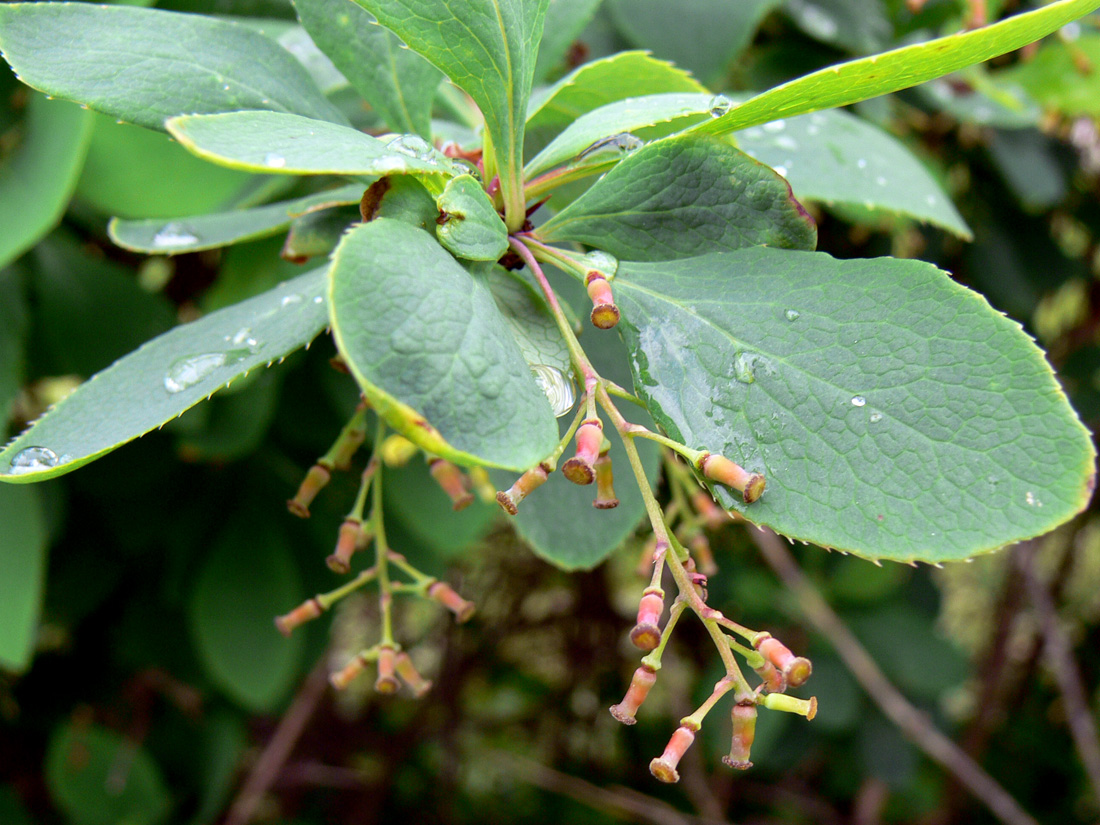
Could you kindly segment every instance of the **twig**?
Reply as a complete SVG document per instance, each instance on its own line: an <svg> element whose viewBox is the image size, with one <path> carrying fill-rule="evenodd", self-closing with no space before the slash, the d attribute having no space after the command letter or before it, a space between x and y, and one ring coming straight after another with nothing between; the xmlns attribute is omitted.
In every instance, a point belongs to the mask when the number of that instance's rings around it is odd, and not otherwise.
<svg viewBox="0 0 1100 825"><path fill-rule="evenodd" d="M316 709L328 683L327 675L328 671L326 656L319 661L290 705L231 806L224 825L246 825L250 822L265 794L275 781Z"/></svg>
<svg viewBox="0 0 1100 825"><path fill-rule="evenodd" d="M1100 740L1097 736L1096 723L1090 710L1079 670L1070 643L1058 620L1057 610L1050 592L1035 570L1034 556L1038 545L1033 541L1019 544L1014 551L1015 562L1025 581L1031 603L1038 615L1045 657L1058 685L1065 707L1068 727L1094 795L1100 805Z"/></svg>
<svg viewBox="0 0 1100 825"><path fill-rule="evenodd" d="M949 738L936 728L927 717L911 704L887 678L860 642L828 604L801 570L782 540L772 532L749 529L750 534L766 561L795 596L806 617L832 644L853 675L884 714L915 744L928 756L949 772L1006 825L1037 825L1036 820L1027 813L1006 790Z"/></svg>

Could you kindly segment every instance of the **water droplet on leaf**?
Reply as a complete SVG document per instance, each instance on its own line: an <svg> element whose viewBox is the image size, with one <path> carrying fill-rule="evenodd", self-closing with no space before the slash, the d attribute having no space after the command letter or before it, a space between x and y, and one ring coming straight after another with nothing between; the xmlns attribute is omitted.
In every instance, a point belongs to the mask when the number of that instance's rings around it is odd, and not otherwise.
<svg viewBox="0 0 1100 825"><path fill-rule="evenodd" d="M170 393L177 393L186 389L197 383L219 367L224 366L227 362L227 354L220 353L206 353L179 359L172 364L164 378L164 387Z"/></svg>
<svg viewBox="0 0 1100 825"><path fill-rule="evenodd" d="M800 312L796 310L792 309L787 309L784 314L787 320L792 322L800 318Z"/></svg>
<svg viewBox="0 0 1100 825"><path fill-rule="evenodd" d="M280 305L284 307L294 304L299 303L303 300L301 295L295 294L292 293L284 296L281 300Z"/></svg>
<svg viewBox="0 0 1100 825"><path fill-rule="evenodd" d="M716 95L710 100L708 108L709 113L712 117L717 118L722 116L729 112L732 106L732 101L727 97L723 95Z"/></svg>
<svg viewBox="0 0 1100 825"><path fill-rule="evenodd" d="M604 156L624 155L641 147L643 143L640 139L628 132L622 132L596 141L587 147L578 155L578 159L590 160Z"/></svg>
<svg viewBox="0 0 1100 825"><path fill-rule="evenodd" d="M858 407L863 407L866 403L866 399L862 396L856 395L851 400L851 405Z"/></svg>
<svg viewBox="0 0 1100 825"><path fill-rule="evenodd" d="M18 475L45 470L55 467L64 460L53 451L48 448L39 446L31 446L20 451L12 458L8 472L12 475Z"/></svg>
<svg viewBox="0 0 1100 825"><path fill-rule="evenodd" d="M576 398L576 392L572 379L556 367L540 364L530 366L536 381L545 394L556 417L561 417L567 414L573 408Z"/></svg>
<svg viewBox="0 0 1100 825"><path fill-rule="evenodd" d="M153 245L158 248L188 246L198 243L199 239L188 227L181 223L171 222L162 227L154 236Z"/></svg>
<svg viewBox="0 0 1100 825"><path fill-rule="evenodd" d="M880 411L874 410L870 414L869 419L871 423L876 423L882 420L883 415Z"/></svg>
<svg viewBox="0 0 1100 825"><path fill-rule="evenodd" d="M759 357L753 353L741 352L736 355L734 362L734 374L737 381L744 384L750 384L755 382L756 378L755 372Z"/></svg>
<svg viewBox="0 0 1100 825"><path fill-rule="evenodd" d="M407 156L434 163L432 146L423 138L414 134L401 134L388 141L387 146L395 151Z"/></svg>
<svg viewBox="0 0 1100 825"><path fill-rule="evenodd" d="M763 124L762 128L767 132L775 133L784 130L786 125L785 120L781 119L768 122Z"/></svg>
<svg viewBox="0 0 1100 825"><path fill-rule="evenodd" d="M287 164L285 157L273 152L265 155L264 161L264 165L270 168L284 168Z"/></svg>

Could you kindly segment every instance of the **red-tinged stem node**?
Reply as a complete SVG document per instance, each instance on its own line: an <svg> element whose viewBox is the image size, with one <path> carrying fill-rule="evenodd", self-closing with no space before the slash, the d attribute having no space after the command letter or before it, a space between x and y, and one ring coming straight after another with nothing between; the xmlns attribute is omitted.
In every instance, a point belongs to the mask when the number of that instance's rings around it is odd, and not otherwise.
<svg viewBox="0 0 1100 825"><path fill-rule="evenodd" d="M289 636L295 628L307 622L317 618L324 612L324 608L316 598L310 598L288 613L278 617L274 620L277 628L284 636Z"/></svg>
<svg viewBox="0 0 1100 825"><path fill-rule="evenodd" d="M366 543L362 541L363 525L357 518L346 518L339 530L337 543L334 552L325 560L328 567L336 573L345 574L350 571L350 562L353 555L356 551L364 548Z"/></svg>
<svg viewBox="0 0 1100 825"><path fill-rule="evenodd" d="M433 458L429 464L431 475L452 501L453 511L459 511L470 505L474 500L474 496L467 487L466 477L459 468L450 462L440 458Z"/></svg>
<svg viewBox="0 0 1100 825"><path fill-rule="evenodd" d="M736 704L732 710L732 733L730 753L721 760L728 766L735 769L746 770L752 767L750 759L750 751L754 739L757 711L755 704Z"/></svg>
<svg viewBox="0 0 1100 825"><path fill-rule="evenodd" d="M571 481L579 485L585 485L593 483L596 477L594 464L599 455L603 441L602 423L597 419L587 419L578 429L576 435L577 450L575 456L566 461L562 467L563 474Z"/></svg>
<svg viewBox="0 0 1100 825"><path fill-rule="evenodd" d="M501 508L510 515L516 515L518 511L518 505L532 492L543 484L549 476L550 468L547 464L541 463L535 467L524 472L516 482L506 491L497 492L496 499Z"/></svg>
<svg viewBox="0 0 1100 825"><path fill-rule="evenodd" d="M676 768L684 754L694 741L697 728L687 724L682 724L674 733L661 756L652 760L650 764L650 771L659 780L666 783L675 783L679 781L679 775Z"/></svg>
<svg viewBox="0 0 1100 825"><path fill-rule="evenodd" d="M624 724L633 726L636 722L636 713L648 695L656 680L656 670L646 665L642 665L637 668L623 700L609 709L614 718Z"/></svg>
<svg viewBox="0 0 1100 825"><path fill-rule="evenodd" d="M817 710L817 701L815 696L808 699L802 699L779 693L770 693L763 696L760 703L771 710L794 713L804 716L807 720L811 720L815 717Z"/></svg>
<svg viewBox="0 0 1100 825"><path fill-rule="evenodd" d="M761 474L749 472L731 460L723 456L704 453L698 462L698 468L708 478L740 491L746 504L751 504L760 498L764 491L766 483L765 477Z"/></svg>
<svg viewBox="0 0 1100 825"><path fill-rule="evenodd" d="M384 646L379 649L377 662L378 672L374 690L383 694L393 694L399 689L400 683L395 674L395 666L396 652L392 647Z"/></svg>
<svg viewBox="0 0 1100 825"><path fill-rule="evenodd" d="M630 638L635 647L645 651L654 650L660 642L661 634L659 624L664 608L664 592L660 588L650 587L645 590L640 601L636 624L630 634Z"/></svg>
<svg viewBox="0 0 1100 825"><path fill-rule="evenodd" d="M334 688L338 690L343 690L347 688L353 680L367 668L369 664L369 660L363 653L359 653L343 668L330 676L330 681Z"/></svg>
<svg viewBox="0 0 1100 825"><path fill-rule="evenodd" d="M782 673L788 685L792 687L799 687L807 681L812 672L812 663L804 657L797 657L782 643L772 637L766 635L757 639L754 645L758 651Z"/></svg>
<svg viewBox="0 0 1100 825"><path fill-rule="evenodd" d="M464 599L452 588L445 582L437 581L428 587L427 595L451 611L455 615L457 623L463 623L469 620L474 614L476 610L474 603Z"/></svg>
<svg viewBox="0 0 1100 825"><path fill-rule="evenodd" d="M613 470L610 456L605 451L597 459L594 466L596 475L597 493L593 506L597 509L613 509L621 503L616 496L613 487Z"/></svg>
<svg viewBox="0 0 1100 825"><path fill-rule="evenodd" d="M310 518L309 507L317 495L329 482L331 478L331 471L320 464L315 464L310 469L294 497L287 501L288 510L293 514L302 518Z"/></svg>
<svg viewBox="0 0 1100 825"><path fill-rule="evenodd" d="M409 655L402 651L395 656L394 665L397 675L406 683L413 692L415 698L421 698L429 692L433 683L425 678L418 672Z"/></svg>
<svg viewBox="0 0 1100 825"><path fill-rule="evenodd" d="M612 329L620 319L620 311L615 304L610 283L600 271L589 271L586 277L586 285L588 294L594 305L590 316L593 324L600 329Z"/></svg>

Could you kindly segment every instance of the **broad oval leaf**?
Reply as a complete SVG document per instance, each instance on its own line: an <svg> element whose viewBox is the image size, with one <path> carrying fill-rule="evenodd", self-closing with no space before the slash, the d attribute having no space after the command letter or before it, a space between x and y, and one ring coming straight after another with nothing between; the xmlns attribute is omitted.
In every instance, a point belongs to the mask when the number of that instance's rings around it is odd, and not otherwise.
<svg viewBox="0 0 1100 825"><path fill-rule="evenodd" d="M413 49L445 73L455 85L467 92L482 111L487 131L500 164L499 173L510 226L517 230L523 219L522 175L523 140L527 107L548 0L355 0Z"/></svg>
<svg viewBox="0 0 1100 825"><path fill-rule="evenodd" d="M521 275L498 266L492 266L485 272L485 277L501 315L507 323L526 362L532 366L542 365L554 368L566 376L571 375L572 366L567 346L543 299Z"/></svg>
<svg viewBox="0 0 1100 825"><path fill-rule="evenodd" d="M781 85L754 97L715 120L699 124L698 131L715 134L727 133L772 120L845 105L908 88L1011 51L1050 34L1062 26L1100 7L1100 0L1060 0L1039 9L1010 17L995 24L828 67Z"/></svg>
<svg viewBox="0 0 1100 825"><path fill-rule="evenodd" d="M473 176L467 174L450 179L437 200L440 216L436 231L440 243L456 256L470 260L485 261L496 261L507 251L509 241L506 227L485 190Z"/></svg>
<svg viewBox="0 0 1100 825"><path fill-rule="evenodd" d="M910 217L937 225L967 239L971 237L970 230L948 197L918 159L899 141L881 129L843 111L833 110L768 123L736 133L738 144L744 152L770 166L787 179L797 198L821 202L827 206L842 204L859 206L873 213L882 212Z"/></svg>
<svg viewBox="0 0 1100 825"><path fill-rule="evenodd" d="M0 269L31 247L59 222L78 179L91 133L92 115L70 104L47 101L43 96L35 94L30 97L21 143L0 169L0 227Z"/></svg>
<svg viewBox="0 0 1100 825"><path fill-rule="evenodd" d="M541 226L536 235L547 241L580 241L620 257L648 261L693 257L704 252L758 245L812 250L816 244L816 228L811 218L792 196L789 185L772 170L718 138L701 140L691 133L652 143L628 155L581 196Z"/></svg>
<svg viewBox="0 0 1100 825"><path fill-rule="evenodd" d="M395 35L378 25L372 15L348 0L293 0L299 19L312 38L360 94L394 131L416 133L426 138L431 138L430 123L432 104L442 76L438 70L416 53L406 48Z"/></svg>
<svg viewBox="0 0 1100 825"><path fill-rule="evenodd" d="M550 0L545 17L542 37L539 43L534 80L538 83L563 62L571 47L580 36L595 14L602 0Z"/></svg>
<svg viewBox="0 0 1100 825"><path fill-rule="evenodd" d="M497 308L487 285L460 265L426 231L397 220L379 218L351 229L333 255L330 294L333 333L340 351L371 403L390 425L424 449L463 464L481 464L523 471L546 457L557 446L557 426L549 406Z"/></svg>
<svg viewBox="0 0 1100 825"><path fill-rule="evenodd" d="M0 581L4 581L4 598L0 600L0 667L7 671L20 672L26 669L33 655L38 629L41 601L46 572L47 534L43 509L38 490L33 487L5 487L0 488L0 552Z"/></svg>
<svg viewBox="0 0 1100 825"><path fill-rule="evenodd" d="M268 236L288 227L296 217L332 207L359 203L365 187L361 182L299 198L244 210L193 216L170 221L160 220L126 220L114 218L108 223L108 234L114 243L132 251L154 254L169 255L215 248Z"/></svg>
<svg viewBox="0 0 1100 825"><path fill-rule="evenodd" d="M251 369L268 364L309 343L328 323L324 294L326 270L321 267L265 293L176 328L152 340L80 385L73 393L50 410L0 452L0 481L20 483L37 481L67 473L166 423Z"/></svg>
<svg viewBox="0 0 1100 825"><path fill-rule="evenodd" d="M762 499L747 507L722 487L716 491L722 504L788 536L872 558L936 561L960 559L1048 531L1084 508L1092 492L1095 454L1088 433L1078 420L1037 347L1015 324L929 263L891 259L837 261L825 255L755 248L659 264L621 263L615 285L624 334L633 353L636 387L660 425L689 446L723 454L768 478Z"/></svg>
<svg viewBox="0 0 1100 825"><path fill-rule="evenodd" d="M352 176L373 176L403 174L426 175L453 175L461 173L450 160L417 136L395 136L388 143L349 127L289 114L261 111L242 111L230 113L173 117L166 124L169 133L191 152L212 162L238 169L276 174L326 174Z"/></svg>
<svg viewBox="0 0 1100 825"><path fill-rule="evenodd" d="M656 94L624 99L595 109L581 116L525 165L524 174L529 178L577 157L598 142L612 136L676 120L707 116L714 104L713 96L703 93L681 93Z"/></svg>
<svg viewBox="0 0 1100 825"><path fill-rule="evenodd" d="M270 109L338 123L348 122L341 112L326 100L302 66L276 42L244 26L203 16L131 7L49 2L0 4L0 51L25 83L50 95L74 100L113 117L153 129L163 129L166 118L185 113L210 113L249 109Z"/></svg>

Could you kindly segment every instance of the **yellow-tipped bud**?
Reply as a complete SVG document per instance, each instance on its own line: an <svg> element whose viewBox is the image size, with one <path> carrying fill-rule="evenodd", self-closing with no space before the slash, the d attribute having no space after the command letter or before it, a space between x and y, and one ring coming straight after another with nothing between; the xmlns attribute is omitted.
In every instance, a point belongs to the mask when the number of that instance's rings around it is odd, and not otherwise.
<svg viewBox="0 0 1100 825"><path fill-rule="evenodd" d="M289 637L292 631L297 627L320 616L324 611L320 602L315 598L310 598L288 613L278 617L274 620L277 628L282 634Z"/></svg>
<svg viewBox="0 0 1100 825"><path fill-rule="evenodd" d="M600 453L603 440L602 423L597 419L590 419L583 422L576 432L576 439L577 450L575 456L566 461L562 468L563 474L571 481L579 485L586 485L595 482L595 475L594 464Z"/></svg>
<svg viewBox="0 0 1100 825"><path fill-rule="evenodd" d="M620 312L615 303L610 284L602 273L594 270L587 273L586 282L587 292L593 304L591 315L591 321L597 327L603 329L610 329L617 325L620 318Z"/></svg>
<svg viewBox="0 0 1100 825"><path fill-rule="evenodd" d="M594 466L596 475L597 493L593 506L597 509L613 509L621 503L615 494L613 486L613 471L610 457L605 450L597 459Z"/></svg>
<svg viewBox="0 0 1100 825"><path fill-rule="evenodd" d="M511 515L516 515L518 511L518 505L532 492L547 481L550 469L545 463L541 463L535 467L523 473L517 481L506 491L496 493L496 499L501 508Z"/></svg>
<svg viewBox="0 0 1100 825"><path fill-rule="evenodd" d="M656 680L656 671L647 666L643 665L636 669L627 692L623 700L609 709L614 718L624 724L633 726L636 722L636 713L646 698Z"/></svg>
<svg viewBox="0 0 1100 825"><path fill-rule="evenodd" d="M636 624L630 634L631 641L637 648L647 651L655 649L660 642L661 634L659 624L664 608L664 592L658 588L647 588L640 601Z"/></svg>
<svg viewBox="0 0 1100 825"><path fill-rule="evenodd" d="M763 636L754 644L757 650L782 673L788 685L792 687L799 687L807 681L812 672L812 663L804 657L797 657L782 643L770 636Z"/></svg>
<svg viewBox="0 0 1100 825"><path fill-rule="evenodd" d="M380 648L377 661L378 671L375 687L376 691L383 694L393 694L399 689L400 683L395 675L395 665L396 653L393 648L387 646Z"/></svg>
<svg viewBox="0 0 1100 825"><path fill-rule="evenodd" d="M722 761L731 768L746 770L752 766L750 759L750 750L754 740L757 711L755 704L738 704L733 707L731 715L732 719L732 726L731 749L729 755L723 757Z"/></svg>
<svg viewBox="0 0 1100 825"><path fill-rule="evenodd" d="M315 464L310 469L294 497L287 501L288 510L293 514L302 518L310 517L309 507L316 496L329 482L331 478L331 473L329 469L320 464Z"/></svg>
<svg viewBox="0 0 1100 825"><path fill-rule="evenodd" d="M424 678L416 669L409 655L405 652L399 652L395 658L394 664L397 675L409 686L416 698L421 698L432 688L432 682Z"/></svg>
<svg viewBox="0 0 1100 825"><path fill-rule="evenodd" d="M696 728L682 723L680 727L675 731L661 756L652 760L650 764L650 771L659 780L666 783L675 783L679 781L679 775L676 769L684 754L694 741Z"/></svg>
<svg viewBox="0 0 1100 825"><path fill-rule="evenodd" d="M469 620L474 614L476 610L474 603L464 599L452 588L445 582L437 581L428 587L428 596L450 610L455 616L457 622L463 623Z"/></svg>
<svg viewBox="0 0 1100 825"><path fill-rule="evenodd" d="M369 660L361 653L355 656L344 668L330 676L330 681L334 688L338 690L344 690L361 673L366 669L369 664Z"/></svg>
<svg viewBox="0 0 1100 825"><path fill-rule="evenodd" d="M817 713L817 701L815 696L808 699L801 699L784 694L770 693L763 696L761 702L767 709L793 713L804 716L808 720L812 720Z"/></svg>
<svg viewBox="0 0 1100 825"><path fill-rule="evenodd" d="M707 478L717 481L741 492L745 503L749 504L758 500L765 490L766 480L762 474L749 472L731 460L723 456L706 453L698 461L698 466Z"/></svg>

